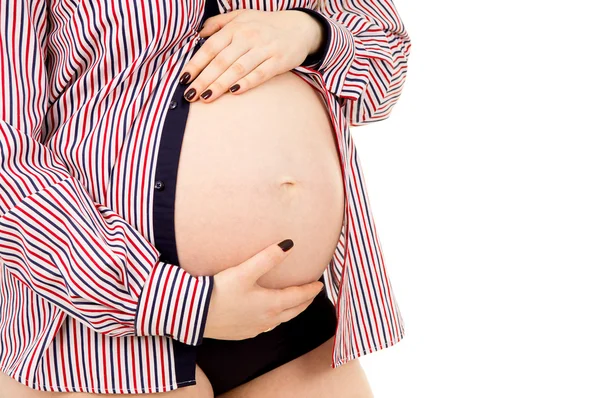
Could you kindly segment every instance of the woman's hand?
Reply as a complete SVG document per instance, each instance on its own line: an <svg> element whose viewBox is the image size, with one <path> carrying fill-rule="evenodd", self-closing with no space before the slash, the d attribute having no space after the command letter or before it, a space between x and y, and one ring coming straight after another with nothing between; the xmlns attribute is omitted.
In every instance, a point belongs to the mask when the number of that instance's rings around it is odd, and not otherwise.
<svg viewBox="0 0 600 398"><path fill-rule="evenodd" d="M184 68L181 77L187 72L191 76L182 83L192 82L184 95L190 103L201 97L205 102L213 101L228 90L233 93L239 94L261 84L271 78L294 68L302 63L308 55L316 52L322 43L324 32L318 21L304 11L288 10L270 12L250 9L240 9L208 18L199 33L202 38L210 36L202 45Z"/></svg>
<svg viewBox="0 0 600 398"><path fill-rule="evenodd" d="M257 284L257 280L264 274L285 259L288 252L284 252L283 248L290 249L291 239L280 242L283 247L276 244L272 244L239 265L226 269L214 275L214 281L203 337L226 340L240 340L253 337L295 317L307 308L324 286L319 280L299 286L292 286L280 289L264 288Z"/></svg>

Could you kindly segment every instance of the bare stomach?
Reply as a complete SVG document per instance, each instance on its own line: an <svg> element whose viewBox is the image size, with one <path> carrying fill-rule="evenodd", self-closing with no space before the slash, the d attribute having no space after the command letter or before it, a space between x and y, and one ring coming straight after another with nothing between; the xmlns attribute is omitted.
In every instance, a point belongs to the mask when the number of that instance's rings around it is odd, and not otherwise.
<svg viewBox="0 0 600 398"><path fill-rule="evenodd" d="M342 175L335 137L327 109L318 92L293 72L285 72L244 93L237 95L226 94L211 103L191 102L179 163L175 205L175 231L180 266L194 275L213 275L229 267L238 265L269 245L287 238L294 240L294 247L285 260L259 279L259 284L266 287L284 287L311 282L319 278L332 257L340 235L344 212L344 193Z"/></svg>
<svg viewBox="0 0 600 398"><path fill-rule="evenodd" d="M175 234L180 265L193 275L209 275L239 264L267 246L287 238L294 240L294 247L283 262L265 274L258 282L264 287L284 287L311 282L319 278L332 258L341 230L344 211L344 191L337 147L328 112L319 95L309 84L291 72L285 72L241 95L226 94L211 103L191 102L179 163L175 207ZM32 390L0 372L0 397L46 398L53 397L95 397L99 395L83 393L54 393ZM198 385L158 395L173 398L208 398L205 375L197 368Z"/></svg>

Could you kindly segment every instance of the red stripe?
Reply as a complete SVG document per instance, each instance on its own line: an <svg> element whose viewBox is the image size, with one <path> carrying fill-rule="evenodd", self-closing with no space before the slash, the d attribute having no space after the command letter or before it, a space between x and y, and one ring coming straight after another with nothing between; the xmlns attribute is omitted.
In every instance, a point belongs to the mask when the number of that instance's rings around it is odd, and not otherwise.
<svg viewBox="0 0 600 398"><path fill-rule="evenodd" d="M138 392L138 380L137 371L139 364L140 366L139 360L138 363L134 364L133 363L131 367L128 367L131 371L133 382L133 392L136 393ZM136 345L134 341L132 341L130 345L131 349L131 358L136 358L140 359L137 354L136 356L135 345Z"/></svg>
<svg viewBox="0 0 600 398"><path fill-rule="evenodd" d="M186 313L187 319L185 331L185 337L183 341L190 341L189 338L189 330L192 318L192 316L191 312L187 314ZM194 287L192 295L192 300L189 301L194 302L193 298L195 298L198 285L198 283L194 283ZM196 311L201 311L200 305L198 305L198 310Z"/></svg>
<svg viewBox="0 0 600 398"><path fill-rule="evenodd" d="M357 299L356 297L357 304L356 304L359 309L361 321L361 327L364 331L364 337L370 350L372 350L371 341L370 342L369 332L367 329L368 322L365 318L364 309L362 305L362 301L360 296L360 292L357 291L356 293ZM357 248L356 230L353 218L351 221L351 225L353 233L353 237L354 241L353 246ZM354 271L353 267L351 272L354 286L360 286L357 280ZM356 336L356 331L353 329L358 326L352 325L354 337L353 338L357 345L359 340ZM357 249L358 253L361 250ZM360 260L361 264L362 264L362 259Z"/></svg>
<svg viewBox="0 0 600 398"><path fill-rule="evenodd" d="M49 391L102 390L119 394L129 385L121 368L125 363L133 378L132 392L147 393L149 389L167 391L174 389L168 364L174 361L168 338L136 336L135 310L142 311L140 330L192 338L193 307L205 305L181 298L182 283L189 275L178 277L179 282L156 280L157 293L174 288L175 306L168 308L161 297L155 309L147 292L143 305L138 301L157 265L159 254L152 240L152 182L160 134L166 112L160 107L167 102L177 71L189 58L202 12L179 0L143 4L134 11L132 3L116 0L94 10L59 0L54 2L16 3L0 9L0 20L8 37L0 42L0 78L6 90L0 101L0 142L4 155L0 162L0 256L9 260L0 279L0 369ZM255 0L223 1L227 12L239 8L282 10L292 7L314 7L332 19L331 43L320 71L299 67L292 70L323 95L336 135L340 163L343 169L354 144L348 127L386 119L403 89L411 43L392 1L360 2L292 0L260 2ZM346 225L328 266L327 285L336 303L338 321L331 358L333 365L389 345L401 335L401 317L394 298L374 220L369 226L370 202L357 177L362 176L357 157L357 166L343 171ZM111 357L118 362L114 383L109 372ZM79 334L79 320L94 328ZM62 310L77 310L77 322ZM121 337L132 348L121 353ZM156 355L158 369L154 370L148 358ZM44 342L61 333L46 351ZM62 231L55 231L44 219L52 220ZM72 328L71 341L65 341L67 326ZM89 304L75 300L74 295L84 295ZM360 288L370 297L365 303L361 299ZM363 47L352 54L354 40ZM85 369L102 365L102 373ZM181 331L175 320L184 315ZM49 275L46 270L55 270L58 276ZM366 341L362 348L359 331ZM192 296L199 294L195 283ZM383 307L380 315L375 301Z"/></svg>
<svg viewBox="0 0 600 398"><path fill-rule="evenodd" d="M150 364L151 361L150 350L149 338L147 336L142 338L144 343L143 345L145 348L146 356L145 360L146 364L147 375L151 375L152 374ZM147 387L152 390L155 386L153 382L154 380L152 377L148 378L148 383Z"/></svg>
<svg viewBox="0 0 600 398"><path fill-rule="evenodd" d="M368 233L366 235L367 244L367 248L369 251L370 259L370 263L377 267L377 262L373 254L373 243L370 238ZM359 199L358 203L360 210L361 214L365 224L365 228L369 228L368 222L368 218L366 217L366 213L368 210L363 207L363 202ZM378 296L382 296L383 292L379 278L379 274L373 270L377 281L377 286L373 288L375 289L379 286ZM378 344L381 345L382 344L380 336L380 332L378 322L377 320L373 320L376 326L377 332ZM358 187L359 184L356 178L356 173L360 173L360 170L354 170L354 166L352 176L355 183ZM386 317L388 328L390 327L384 303L382 303L383 311ZM377 309L376 311L371 298L371 305L373 313L376 313ZM371 297L371 294L368 283L367 285L367 289L369 292L369 297ZM360 256L362 261L362 251L358 250ZM367 277L366 269L364 276ZM367 200L367 198L363 198L363 200ZM360 175L363 177L364 182L364 176ZM363 268L364 271L364 265Z"/></svg>
<svg viewBox="0 0 600 398"><path fill-rule="evenodd" d="M121 346L120 348L121 342L120 344L121 340L122 339L118 338L116 340L116 359L117 367L118 381L119 381L118 385L121 386L125 385L123 379L123 377L121 365L121 360L123 357L121 354Z"/></svg>
<svg viewBox="0 0 600 398"><path fill-rule="evenodd" d="M151 333L151 330L149 326L147 331L146 328L146 316L149 303L150 304L147 300L144 301L139 303L139 307L138 311L141 312L142 317L141 318L141 322L142 328L141 332L145 334L147 333ZM157 267L154 267L151 272L149 277L148 280L150 282L154 280L154 276L157 271Z"/></svg>
<svg viewBox="0 0 600 398"><path fill-rule="evenodd" d="M159 305L158 314L163 314L163 305L165 301L164 299L161 299ZM165 278L165 281L170 281L171 279L171 272L172 272L174 268L170 267ZM155 335L160 335L159 331L160 329L159 327L160 323L156 321ZM162 290L162 294L158 296L164 298L166 293L165 290ZM166 290L166 286L164 286L165 288Z"/></svg>
<svg viewBox="0 0 600 398"><path fill-rule="evenodd" d="M90 382L91 388L93 391L95 387L94 385L94 381L95 371L97 367L98 366L95 366L92 360L92 353L94 352L92 349L92 343L91 345L92 339L91 331L88 327L87 329L87 333L88 353L88 373L90 376Z"/></svg>
<svg viewBox="0 0 600 398"><path fill-rule="evenodd" d="M75 373L77 377L77 386L82 386L81 374L80 359L78 353L78 347L80 343L78 340L78 331L76 327L75 320L73 319L69 319L69 323L71 324L70 328L72 329L72 334L71 334L73 341L69 346L69 350L72 349L74 350L74 361L73 361L76 365L76 371ZM88 342L89 344L89 339Z"/></svg>
<svg viewBox="0 0 600 398"><path fill-rule="evenodd" d="M173 308L178 310L179 306L179 301L181 294L181 286L183 282L182 278L178 278L179 280L179 284L178 286L172 285L171 288L174 289L174 292L176 296L176 300L175 304ZM175 322L176 318L175 314L178 312L174 312L172 319L170 330L164 331L169 333L174 334L175 328Z"/></svg>
<svg viewBox="0 0 600 398"><path fill-rule="evenodd" d="M108 389L108 373L107 368L108 366L112 366L107 360L106 350L106 346L105 337L103 336L102 335L100 339L102 343L102 352L103 364L106 364L103 368L104 386L105 389Z"/></svg>

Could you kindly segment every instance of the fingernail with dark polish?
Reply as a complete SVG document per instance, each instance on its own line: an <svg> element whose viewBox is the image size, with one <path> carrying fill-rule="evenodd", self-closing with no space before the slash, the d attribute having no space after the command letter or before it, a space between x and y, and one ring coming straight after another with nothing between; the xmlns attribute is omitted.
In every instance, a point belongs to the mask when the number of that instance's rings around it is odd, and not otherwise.
<svg viewBox="0 0 600 398"><path fill-rule="evenodd" d="M229 88L230 92L234 92L238 90L240 87L240 85L239 84L235 84Z"/></svg>
<svg viewBox="0 0 600 398"><path fill-rule="evenodd" d="M179 81L180 84L186 84L188 81L190 77L190 73L189 72L185 72L181 77Z"/></svg>
<svg viewBox="0 0 600 398"><path fill-rule="evenodd" d="M196 92L197 91L193 88L189 90L185 93L185 98L189 101L195 96Z"/></svg>
<svg viewBox="0 0 600 398"><path fill-rule="evenodd" d="M212 90L209 89L205 91L201 94L201 97L204 99L206 99L210 97L212 93Z"/></svg>
<svg viewBox="0 0 600 398"><path fill-rule="evenodd" d="M281 249L285 252L286 252L293 247L294 244L292 240L291 239L287 239L285 240L284 240L279 243L278 244Z"/></svg>

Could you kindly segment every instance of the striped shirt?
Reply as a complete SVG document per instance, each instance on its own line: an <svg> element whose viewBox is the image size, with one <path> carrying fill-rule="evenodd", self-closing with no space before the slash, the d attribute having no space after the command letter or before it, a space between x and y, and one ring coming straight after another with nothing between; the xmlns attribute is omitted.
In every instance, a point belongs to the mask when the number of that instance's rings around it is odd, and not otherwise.
<svg viewBox="0 0 600 398"><path fill-rule="evenodd" d="M33 389L58 392L147 393L170 391L196 380L176 380L174 344L200 345L214 280L212 276L193 277L163 255L157 240L156 209L161 186L157 181L158 153L179 77L200 38L198 34L205 8L204 0L107 0L73 1L13 0L0 3L0 253L0 370ZM336 132L346 195L344 224L335 253L324 274L327 293L336 307L338 322L331 359L332 368L396 343L404 337L404 325L386 269L358 155L348 128L387 119L403 88L411 42L392 0L325 0L321 2L305 0L216 0L220 14L241 8L271 11L298 9L313 15L326 27L325 51L291 70L323 94Z"/></svg>

